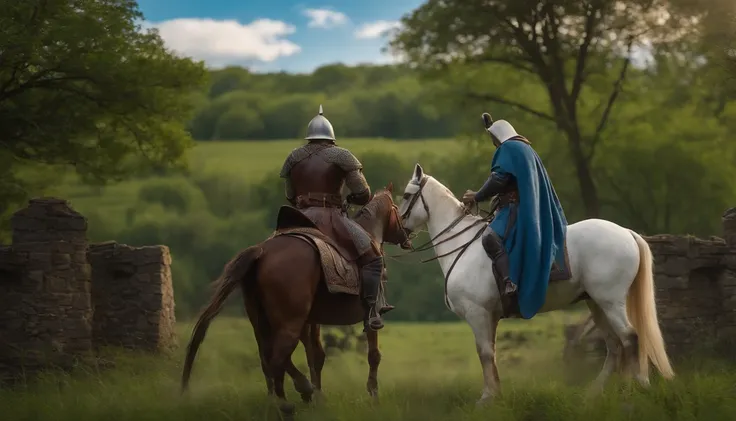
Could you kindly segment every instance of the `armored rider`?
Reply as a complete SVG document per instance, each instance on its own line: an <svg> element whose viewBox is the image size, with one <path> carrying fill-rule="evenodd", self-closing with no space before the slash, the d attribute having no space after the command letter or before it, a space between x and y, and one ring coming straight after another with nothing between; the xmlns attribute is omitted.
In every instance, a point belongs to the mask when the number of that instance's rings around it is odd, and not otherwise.
<svg viewBox="0 0 736 421"><path fill-rule="evenodd" d="M543 164L527 139L517 133L513 126L505 120L493 121L490 114L484 113L483 118L496 150L492 159L490 176L478 191L466 190L462 200L466 205L487 201L496 195L494 218L482 235L482 244L486 253L492 260L499 278L505 317L509 317L510 307L519 304L519 312L524 319L532 318L544 303L548 281L553 262L564 268L564 240L567 224L563 210Z"/></svg>
<svg viewBox="0 0 736 421"><path fill-rule="evenodd" d="M361 296L365 310L364 323L364 330L378 330L384 327L381 315L393 309L392 305L386 305L380 309L376 309L384 263L382 253L374 247L368 233L348 216L341 192L345 185L350 192L345 201L351 204L366 205L372 198L371 190L362 172L362 164L349 150L337 146L333 127L326 117L320 104L319 113L308 123L306 139L308 143L293 150L286 159L280 174L285 180L285 191L287 200L309 218L326 235L333 239L342 247L351 251L359 268L361 281Z"/></svg>

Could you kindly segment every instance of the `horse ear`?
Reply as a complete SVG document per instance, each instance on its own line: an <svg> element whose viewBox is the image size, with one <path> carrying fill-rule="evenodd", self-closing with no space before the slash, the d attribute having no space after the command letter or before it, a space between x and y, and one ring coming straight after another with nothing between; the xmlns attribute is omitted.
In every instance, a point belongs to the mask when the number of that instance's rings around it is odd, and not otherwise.
<svg viewBox="0 0 736 421"><path fill-rule="evenodd" d="M393 186L392 182L389 182L386 188L386 189L389 193L393 193Z"/></svg>
<svg viewBox="0 0 736 421"><path fill-rule="evenodd" d="M420 182L424 174L423 169L419 163L416 163L414 173L414 179L416 182Z"/></svg>

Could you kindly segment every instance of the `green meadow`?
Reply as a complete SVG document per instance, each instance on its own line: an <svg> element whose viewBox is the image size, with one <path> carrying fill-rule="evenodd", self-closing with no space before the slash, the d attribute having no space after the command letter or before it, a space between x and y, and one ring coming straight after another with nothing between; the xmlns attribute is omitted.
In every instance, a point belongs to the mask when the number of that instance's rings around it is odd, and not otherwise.
<svg viewBox="0 0 736 421"><path fill-rule="evenodd" d="M285 159L293 149L305 143L300 140L279 140L275 141L218 141L198 142L187 154L188 169L185 174L175 174L152 178L147 177L114 183L104 187L91 186L82 183L72 174L61 174L65 181L48 189L47 194L62 197L70 201L75 209L84 214L92 212L106 214L108 222L115 223L124 218L125 211L136 202L142 186L154 182L166 182L184 184L190 184L202 179L216 179L219 189L225 184L252 185L261 182L264 178L277 176ZM452 140L424 140L394 141L386 139L375 138L373 139L349 139L338 141L339 145L347 148L357 155L369 152L377 152L399 157L408 164L418 161L424 156L441 155L455 150L463 144ZM411 175L412 165L405 167L406 179ZM243 189L239 192L244 196L248 193Z"/></svg>
<svg viewBox="0 0 736 421"><path fill-rule="evenodd" d="M323 374L324 398L311 404L301 404L288 376L286 382L287 398L298 403L296 420L510 420L527 421L550 420L644 420L651 421L736 420L735 367L700 361L696 367L677 365L678 377L667 384L654 374L652 388L646 391L613 378L603 395L586 399L585 387L600 367L600 363L577 361L574 370L566 370L561 361L562 323L581 316L563 312L537 316L534 320L501 322L496 351L504 394L486 407L477 408L475 403L482 389L482 377L471 331L464 322L436 323L388 323L379 340L383 357L379 370L380 402L373 403L364 389L368 368L365 353L357 344L354 350L329 352ZM179 324L180 346L172 355L163 357L143 356L130 353L114 353L115 367L111 369L82 367L70 374L49 372L40 380L15 390L0 391L0 406L4 420L45 420L64 421L103 420L278 420L278 413L268 397L250 325L244 318L223 317L215 320L201 348L194 366L190 392L180 397L178 389L184 351L192 324L187 322ZM302 345L295 350L294 361L303 372L307 372Z"/></svg>

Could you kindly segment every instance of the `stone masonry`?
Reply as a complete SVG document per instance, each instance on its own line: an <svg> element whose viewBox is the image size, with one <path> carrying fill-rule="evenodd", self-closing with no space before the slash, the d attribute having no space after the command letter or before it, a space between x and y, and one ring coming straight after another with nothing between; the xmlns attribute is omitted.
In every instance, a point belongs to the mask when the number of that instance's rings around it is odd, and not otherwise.
<svg viewBox="0 0 736 421"><path fill-rule="evenodd" d="M153 351L176 345L173 289L170 270L171 258L168 248L164 246L151 246L136 248L111 242L91 245L87 255L92 267L92 300L94 304L93 327L93 337L95 345L107 345L122 346L126 348Z"/></svg>
<svg viewBox="0 0 736 421"><path fill-rule="evenodd" d="M658 315L668 354L674 358L685 357L699 351L712 351L732 355L736 348L736 208L731 208L722 215L723 238L713 237L702 239L690 236L656 235L645 238L649 244L654 257L655 288ZM598 335L590 335L585 341L600 341ZM568 348L584 345L568 343ZM569 334L568 341L575 341Z"/></svg>
<svg viewBox="0 0 736 421"><path fill-rule="evenodd" d="M0 380L32 373L44 367L70 368L75 362L91 355L99 345L114 345L150 351L164 350L175 344L174 327L174 303L170 269L171 258L167 246L156 246L137 248L111 243L89 245L86 234L87 222L83 216L73 210L65 200L50 198L31 199L27 207L16 212L11 219L13 245L0 247Z"/></svg>
<svg viewBox="0 0 736 421"><path fill-rule="evenodd" d="M722 218L723 226L723 238L715 237L700 239L690 236L658 235L646 238L652 250L655 260L655 283L659 318L667 349L673 356L684 355L702 349L714 349L725 346L734 349L736 342L736 207L725 212Z"/></svg>
<svg viewBox="0 0 736 421"><path fill-rule="evenodd" d="M28 207L17 212L12 217L13 243L12 247L3 247L0 259L0 373L15 374L34 371L44 366L70 367L76 358L89 352L92 344L91 330L92 308L90 296L91 270L86 258L87 239L86 234L87 224L85 218L71 209L65 201L54 199L32 199Z"/></svg>

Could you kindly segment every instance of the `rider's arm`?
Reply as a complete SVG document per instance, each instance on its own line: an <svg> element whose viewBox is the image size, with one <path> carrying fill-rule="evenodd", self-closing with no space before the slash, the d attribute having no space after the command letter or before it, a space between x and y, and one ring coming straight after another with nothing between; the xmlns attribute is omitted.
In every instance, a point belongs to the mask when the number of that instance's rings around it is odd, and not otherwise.
<svg viewBox="0 0 736 421"><path fill-rule="evenodd" d="M370 188L363 174L361 169L356 169L348 172L345 181L350 193L347 198L347 202L359 205L365 205L371 200L371 193Z"/></svg>
<svg viewBox="0 0 736 421"><path fill-rule="evenodd" d="M291 154L287 157L283 165L280 173L280 177L285 179L285 194L287 201L293 205L291 206L296 206L295 195L292 183L290 177L290 171L293 164L293 158L294 152L298 149L294 149Z"/></svg>
<svg viewBox="0 0 736 421"><path fill-rule="evenodd" d="M484 184L475 196L475 201L478 203L488 200L493 196L501 192L511 179L511 175L507 173L497 172L492 172Z"/></svg>
<svg viewBox="0 0 736 421"><path fill-rule="evenodd" d="M346 199L350 203L358 205L365 205L371 200L371 191L362 171L363 166L355 156L349 150L339 147L333 147L322 150L327 162L337 164L345 173L345 183L350 192Z"/></svg>
<svg viewBox="0 0 736 421"><path fill-rule="evenodd" d="M285 181L285 195L288 201L288 202L292 204L292 206L296 206L295 195L294 188L293 190L293 185L290 178L286 178Z"/></svg>

